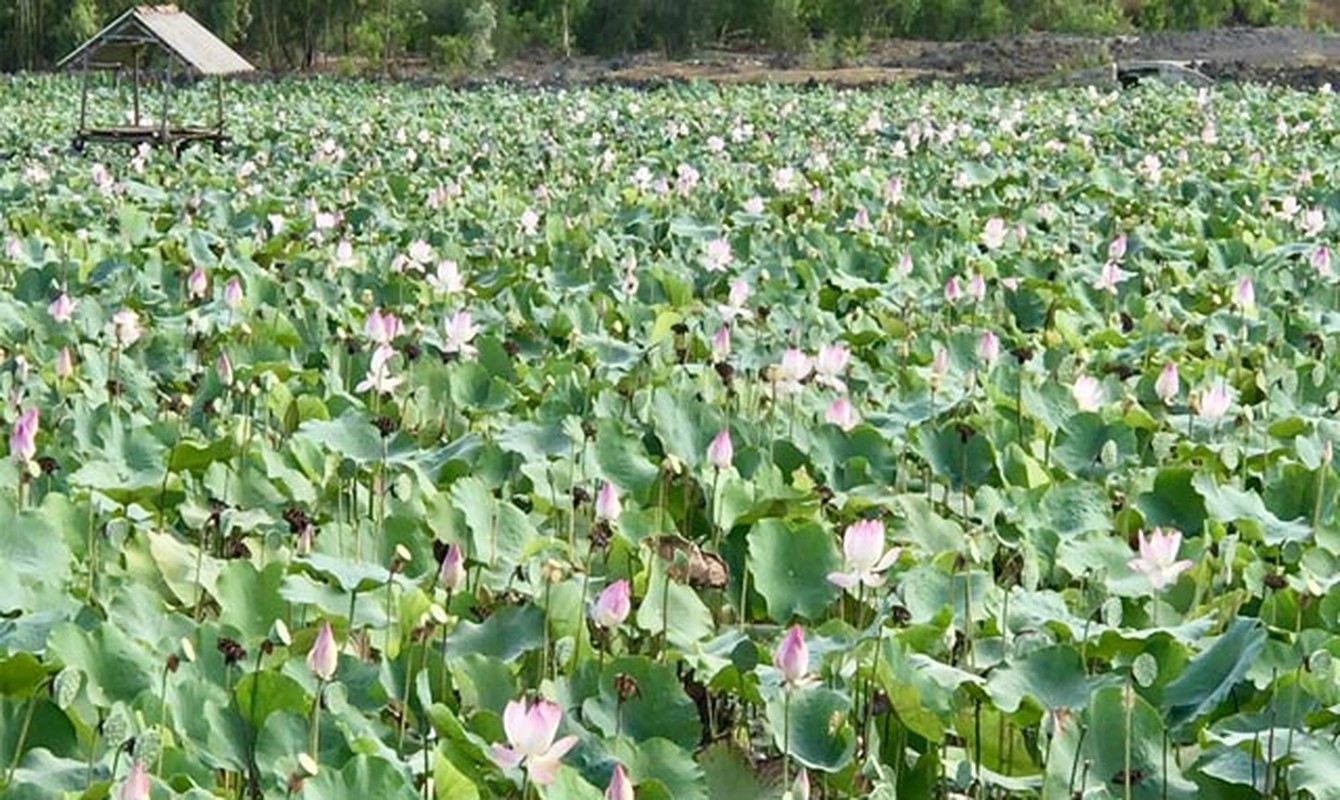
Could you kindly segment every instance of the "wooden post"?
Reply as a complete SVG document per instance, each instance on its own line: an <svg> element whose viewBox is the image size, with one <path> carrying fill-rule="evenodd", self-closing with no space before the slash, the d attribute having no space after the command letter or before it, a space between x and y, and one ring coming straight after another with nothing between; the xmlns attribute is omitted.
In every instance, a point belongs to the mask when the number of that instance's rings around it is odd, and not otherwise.
<svg viewBox="0 0 1340 800"><path fill-rule="evenodd" d="M216 77L216 90L218 113L218 120L217 125L219 134L222 135L224 130L225 120L223 89L223 77L220 75Z"/></svg>
<svg viewBox="0 0 1340 800"><path fill-rule="evenodd" d="M89 85L89 56L86 50L81 60L82 68L82 86L79 123L78 130L81 137L86 129L86 125Z"/></svg>
<svg viewBox="0 0 1340 800"><path fill-rule="evenodd" d="M139 46L136 46L133 51L133 112L132 123L133 127L139 127L141 118L140 93L140 64L141 50Z"/></svg>
<svg viewBox="0 0 1340 800"><path fill-rule="evenodd" d="M162 117L160 121L160 139L163 144L168 144L168 131L169 101L170 96L172 67L175 56L169 54L163 69L163 80Z"/></svg>

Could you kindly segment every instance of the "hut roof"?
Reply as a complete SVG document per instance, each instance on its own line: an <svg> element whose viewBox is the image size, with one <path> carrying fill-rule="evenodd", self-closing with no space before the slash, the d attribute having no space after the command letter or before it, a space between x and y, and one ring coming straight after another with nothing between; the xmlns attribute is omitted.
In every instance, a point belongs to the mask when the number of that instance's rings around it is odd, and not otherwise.
<svg viewBox="0 0 1340 800"><path fill-rule="evenodd" d="M156 44L178 57L190 69L199 74L220 76L254 71L254 67L188 14L173 5L152 6L144 5L130 9L61 61L57 67L63 68L80 65L87 54L90 66L103 67L122 66L130 63L135 48L144 44Z"/></svg>

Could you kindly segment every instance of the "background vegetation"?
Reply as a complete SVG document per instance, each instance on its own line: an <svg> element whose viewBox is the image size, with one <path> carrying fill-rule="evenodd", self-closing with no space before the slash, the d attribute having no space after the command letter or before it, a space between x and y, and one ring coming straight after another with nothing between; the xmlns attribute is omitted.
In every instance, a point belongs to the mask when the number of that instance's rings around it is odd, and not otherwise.
<svg viewBox="0 0 1340 800"><path fill-rule="evenodd" d="M342 59L351 70L417 58L451 69L478 68L498 59L526 53L614 55L652 49L679 56L706 45L757 46L785 52L800 52L815 43L859 48L868 39L891 37L964 39L1041 30L1084 33L1115 33L1138 30L1189 29L1225 25L1281 25L1334 24L1339 3L1298 0L179 0L179 4L262 65L277 70L307 69L329 58ZM8 0L0 5L0 70L45 69L137 0Z"/></svg>

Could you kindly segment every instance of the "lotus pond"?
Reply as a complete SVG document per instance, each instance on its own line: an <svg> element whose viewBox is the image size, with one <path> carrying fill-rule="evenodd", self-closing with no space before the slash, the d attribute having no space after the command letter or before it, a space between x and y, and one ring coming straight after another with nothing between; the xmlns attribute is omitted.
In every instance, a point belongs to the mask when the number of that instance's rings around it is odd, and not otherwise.
<svg viewBox="0 0 1340 800"><path fill-rule="evenodd" d="M1340 269L1329 248L1340 222L1340 104L1331 93L1259 88L1038 92L966 88L485 91L317 81L234 86L230 150L68 152L76 84L30 76L0 82L0 381L8 454L0 468L0 783L5 798L675 798L1340 798L1340 479L1331 453L1339 435Z"/></svg>

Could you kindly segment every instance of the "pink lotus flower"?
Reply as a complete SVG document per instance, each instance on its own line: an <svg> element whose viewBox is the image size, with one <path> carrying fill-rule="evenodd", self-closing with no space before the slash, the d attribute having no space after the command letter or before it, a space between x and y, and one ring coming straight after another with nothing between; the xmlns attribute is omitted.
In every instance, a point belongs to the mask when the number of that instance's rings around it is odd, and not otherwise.
<svg viewBox="0 0 1340 800"><path fill-rule="evenodd" d="M815 382L834 388L840 391L845 391L846 386L839 376L845 371L850 359L850 350L842 343L821 345L814 361Z"/></svg>
<svg viewBox="0 0 1340 800"><path fill-rule="evenodd" d="M599 627L609 630L616 628L626 620L631 610L631 589L629 581L621 579L606 587L598 596L591 609L592 620Z"/></svg>
<svg viewBox="0 0 1340 800"><path fill-rule="evenodd" d="M716 238L706 242L703 262L704 268L709 272L718 272L725 271L732 262L733 257L729 241L723 238Z"/></svg>
<svg viewBox="0 0 1340 800"><path fill-rule="evenodd" d="M711 347L713 358L718 362L725 361L730 354L731 350L731 331L729 325L722 325L718 329L711 342Z"/></svg>
<svg viewBox="0 0 1340 800"><path fill-rule="evenodd" d="M958 302L963 296L963 291L958 276L951 276L946 283L944 287L944 297L946 301L952 304Z"/></svg>
<svg viewBox="0 0 1340 800"><path fill-rule="evenodd" d="M1155 393L1165 405L1171 404L1180 392L1180 384L1178 368L1175 362L1169 361L1163 368L1154 385Z"/></svg>
<svg viewBox="0 0 1340 800"><path fill-rule="evenodd" d="M1144 531L1138 532L1139 546L1139 556L1130 560L1127 565L1133 570L1146 576L1155 590L1158 591L1175 582L1179 574L1193 566L1192 560L1176 560L1181 540L1181 533L1174 530L1165 531L1156 527L1147 538Z"/></svg>
<svg viewBox="0 0 1340 800"><path fill-rule="evenodd" d="M458 544L451 543L441 562L438 574L438 581L446 591L453 592L459 589L464 583L466 576L466 570L462 551Z"/></svg>
<svg viewBox="0 0 1340 800"><path fill-rule="evenodd" d="M850 431L860 420L854 408L846 396L840 396L829 405L825 412L825 421L835 425L845 432Z"/></svg>
<svg viewBox="0 0 1340 800"><path fill-rule="evenodd" d="M541 786L549 785L555 778L561 759L578 741L577 736L568 736L555 740L562 713L557 704L541 699L528 709L523 699L507 703L503 716L504 729L509 743L507 746L496 744L489 749L490 758L502 768L514 768L524 764L531 781Z"/></svg>
<svg viewBox="0 0 1340 800"><path fill-rule="evenodd" d="M236 310L240 308L243 302L244 296L244 292L239 278L235 275L225 285L223 297L225 304L229 309Z"/></svg>
<svg viewBox="0 0 1340 800"><path fill-rule="evenodd" d="M227 353L221 353L215 363L216 373L220 383L224 386L232 386L234 382L234 371Z"/></svg>
<svg viewBox="0 0 1340 800"><path fill-rule="evenodd" d="M779 364L773 371L773 378L778 396L784 396L798 393L803 390L802 383L811 373L813 369L813 361L801 351L795 348L788 348L783 354Z"/></svg>
<svg viewBox="0 0 1340 800"><path fill-rule="evenodd" d="M621 503L617 488L606 480L598 490L594 505L595 516L596 520L611 521L616 521L622 512Z"/></svg>
<svg viewBox="0 0 1340 800"><path fill-rule="evenodd" d="M391 393L406 379L402 376L392 376L389 366L389 361L395 356L395 351L390 345L381 344L373 352L368 371L362 381L355 387L355 391L360 393L372 390L379 394L387 394Z"/></svg>
<svg viewBox="0 0 1340 800"><path fill-rule="evenodd" d="M77 305L76 301L63 291L49 304L48 311L53 320L59 323L64 323L69 322Z"/></svg>
<svg viewBox="0 0 1340 800"><path fill-rule="evenodd" d="M932 360L930 368L932 379L937 380L946 374L949 366L948 359L948 352L944 347L937 345L934 346Z"/></svg>
<svg viewBox="0 0 1340 800"><path fill-rule="evenodd" d="M538 231L538 226L540 222L540 217L533 209L528 208L523 211L519 221L519 225L523 233L534 236Z"/></svg>
<svg viewBox="0 0 1340 800"><path fill-rule="evenodd" d="M1084 412L1095 412L1100 409L1104 398L1102 386L1096 378L1088 375L1082 375L1077 377L1072 387L1072 396L1080 410Z"/></svg>
<svg viewBox="0 0 1340 800"><path fill-rule="evenodd" d="M1255 309L1256 305L1254 286L1253 282L1250 276L1245 276L1237 282L1233 296L1232 302L1238 309L1244 313L1249 313Z"/></svg>
<svg viewBox="0 0 1340 800"><path fill-rule="evenodd" d="M17 461L22 464L26 464L32 461L36 455L36 437L39 427L39 409L35 407L29 407L22 412L14 424L9 442L10 454Z"/></svg>
<svg viewBox="0 0 1340 800"><path fill-rule="evenodd" d="M793 625L788 631L774 653L773 660L774 666L781 672L784 682L790 686L796 686L804 682L808 670L809 653L802 628L798 625Z"/></svg>
<svg viewBox="0 0 1340 800"><path fill-rule="evenodd" d="M208 289L208 278L204 267L196 266L187 278L187 287L188 297L192 299L202 299L207 295Z"/></svg>
<svg viewBox="0 0 1340 800"><path fill-rule="evenodd" d="M471 312L465 311L459 311L447 320L445 324L446 337L443 343L443 350L447 353L458 353L464 357L473 356L478 349L471 343L478 331L472 320Z"/></svg>
<svg viewBox="0 0 1340 800"><path fill-rule="evenodd" d="M372 342L379 344L388 344L403 332L403 325L394 313L390 312L383 313L380 309L374 309L368 316L365 322L364 332Z"/></svg>
<svg viewBox="0 0 1340 800"><path fill-rule="evenodd" d="M998 249L1003 246L1007 232L1006 223L1001 217L992 217L986 223L980 238L983 244L989 249L993 250Z"/></svg>
<svg viewBox="0 0 1340 800"><path fill-rule="evenodd" d="M63 346L55 358L54 370L57 378L61 380L67 379L73 375L74 371L74 365L73 356L69 346Z"/></svg>
<svg viewBox="0 0 1340 800"><path fill-rule="evenodd" d="M863 585L874 589L884 584L884 576L879 574L891 567L902 551L898 548L884 549L885 526L878 520L863 520L847 526L843 536L844 566L846 571L829 573L826 580L844 589L851 590Z"/></svg>
<svg viewBox="0 0 1340 800"><path fill-rule="evenodd" d="M464 288L464 280L460 272L459 266L455 260L443 260L438 263L434 275L430 275L426 279L436 290L445 294L460 293Z"/></svg>
<svg viewBox="0 0 1340 800"><path fill-rule="evenodd" d="M1227 413L1233 401L1232 392L1222 378L1216 380L1207 388L1202 391L1199 400L1198 414L1209 421L1218 421Z"/></svg>
<svg viewBox="0 0 1340 800"><path fill-rule="evenodd" d="M914 263L910 252L904 251L900 256L897 268L898 274L903 277L907 277L911 275L914 269Z"/></svg>
<svg viewBox="0 0 1340 800"><path fill-rule="evenodd" d="M1127 239L1126 234L1122 233L1113 239L1108 248L1108 260L1113 261L1120 261L1124 256L1127 250Z"/></svg>
<svg viewBox="0 0 1340 800"><path fill-rule="evenodd" d="M1325 226L1325 219L1324 214L1320 208L1314 207L1304 212L1299 222L1300 231L1306 236L1311 237L1315 236L1321 232Z"/></svg>
<svg viewBox="0 0 1340 800"><path fill-rule="evenodd" d="M979 273L973 275L968 284L967 290L967 295L977 302L981 302L985 299L986 291L986 285L985 278Z"/></svg>
<svg viewBox="0 0 1340 800"><path fill-rule="evenodd" d="M111 322L112 332L119 345L126 348L131 345L141 337L143 333L138 314L133 310L128 308L124 308L112 315Z"/></svg>
<svg viewBox="0 0 1340 800"><path fill-rule="evenodd" d="M1329 247L1325 245L1321 245L1314 250L1311 259L1311 264L1318 274L1322 276L1326 276L1330 274L1331 268L1331 252Z"/></svg>
<svg viewBox="0 0 1340 800"><path fill-rule="evenodd" d="M807 770L801 768L790 788L788 795L784 800L810 800L811 794L811 788Z"/></svg>
<svg viewBox="0 0 1340 800"><path fill-rule="evenodd" d="M609 783L604 796L604 800L634 800L635 796L633 785L630 781L622 765L616 763Z"/></svg>
<svg viewBox="0 0 1340 800"><path fill-rule="evenodd" d="M1093 283L1094 287L1113 295L1117 294L1119 284L1130 278L1134 274L1120 268L1115 260L1108 260L1101 269L1099 276Z"/></svg>
<svg viewBox="0 0 1340 800"><path fill-rule="evenodd" d="M747 319L752 317L752 313L746 306L750 293L749 283L743 279L735 279L730 285L727 303L718 307L718 312L726 323L730 323L739 318Z"/></svg>
<svg viewBox="0 0 1340 800"><path fill-rule="evenodd" d="M144 762L137 758L133 763L131 769L119 790L117 796L118 800L150 800L151 794L151 788L149 776Z"/></svg>
<svg viewBox="0 0 1340 800"><path fill-rule="evenodd" d="M987 330L980 336L976 349L977 356L987 369L994 365L1000 354L1000 340L993 331Z"/></svg>
<svg viewBox="0 0 1340 800"><path fill-rule="evenodd" d="M307 667L320 681L327 682L333 678L338 665L338 648L334 638L333 631L328 621L324 621L312 648L309 652L307 658Z"/></svg>
<svg viewBox="0 0 1340 800"><path fill-rule="evenodd" d="M709 445L706 455L708 463L716 469L723 470L731 467L733 460L734 451L729 429L723 427Z"/></svg>

